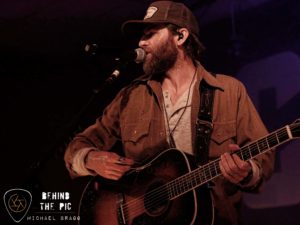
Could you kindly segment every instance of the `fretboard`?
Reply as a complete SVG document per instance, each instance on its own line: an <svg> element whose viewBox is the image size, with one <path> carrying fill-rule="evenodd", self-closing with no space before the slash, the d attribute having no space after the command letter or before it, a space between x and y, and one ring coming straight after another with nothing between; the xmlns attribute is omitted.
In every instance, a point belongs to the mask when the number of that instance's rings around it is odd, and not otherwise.
<svg viewBox="0 0 300 225"><path fill-rule="evenodd" d="M178 197L185 193L190 191L195 188L212 180L220 175L221 175L219 164L220 158L217 159L186 174L177 178L166 185L168 196L169 199L173 199ZM284 143L292 139L292 137L289 125L271 133L265 137L259 139L244 146L240 150L233 152L245 161L249 160L263 153Z"/></svg>

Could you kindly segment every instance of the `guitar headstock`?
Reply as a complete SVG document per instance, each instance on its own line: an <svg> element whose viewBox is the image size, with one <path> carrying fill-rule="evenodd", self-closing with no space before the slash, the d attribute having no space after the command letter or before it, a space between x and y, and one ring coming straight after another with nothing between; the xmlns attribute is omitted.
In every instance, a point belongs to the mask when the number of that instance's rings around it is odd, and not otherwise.
<svg viewBox="0 0 300 225"><path fill-rule="evenodd" d="M300 138L300 118L299 118L293 122L290 126L290 129L293 137L296 138Z"/></svg>

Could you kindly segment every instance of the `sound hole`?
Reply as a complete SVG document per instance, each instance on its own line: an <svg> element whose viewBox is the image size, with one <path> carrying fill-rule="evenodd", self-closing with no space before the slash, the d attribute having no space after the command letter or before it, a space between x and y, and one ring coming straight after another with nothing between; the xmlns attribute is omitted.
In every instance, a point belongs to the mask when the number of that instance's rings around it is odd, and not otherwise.
<svg viewBox="0 0 300 225"><path fill-rule="evenodd" d="M165 212L168 208L170 202L168 198L168 194L167 190L165 186L162 185L164 184L161 180L157 182L153 183L149 186L145 195L144 201L144 205L146 210L148 214L152 216L156 216L160 215Z"/></svg>

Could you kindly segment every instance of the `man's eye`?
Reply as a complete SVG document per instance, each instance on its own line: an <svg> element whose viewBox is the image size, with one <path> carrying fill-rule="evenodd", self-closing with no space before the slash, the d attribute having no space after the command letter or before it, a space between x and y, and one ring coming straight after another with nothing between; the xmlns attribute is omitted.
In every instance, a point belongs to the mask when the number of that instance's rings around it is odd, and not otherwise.
<svg viewBox="0 0 300 225"><path fill-rule="evenodd" d="M151 33L144 34L143 39L145 40L146 38L146 40L151 38L155 33L156 32L149 32Z"/></svg>

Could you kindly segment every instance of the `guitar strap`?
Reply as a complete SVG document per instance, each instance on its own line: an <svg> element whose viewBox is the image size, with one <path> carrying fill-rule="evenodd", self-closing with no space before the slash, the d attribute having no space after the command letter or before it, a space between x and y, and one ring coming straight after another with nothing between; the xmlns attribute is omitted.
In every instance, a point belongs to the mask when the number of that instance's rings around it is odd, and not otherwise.
<svg viewBox="0 0 300 225"><path fill-rule="evenodd" d="M212 119L213 108L213 104L215 89L211 86L207 84L204 80L202 80L199 86L200 98L200 104L197 121L196 122L196 158L196 162L201 165L203 165L208 162L209 156L209 145L212 132L213 128ZM216 77L216 74L211 74L215 77Z"/></svg>

